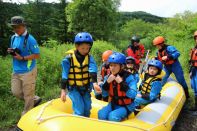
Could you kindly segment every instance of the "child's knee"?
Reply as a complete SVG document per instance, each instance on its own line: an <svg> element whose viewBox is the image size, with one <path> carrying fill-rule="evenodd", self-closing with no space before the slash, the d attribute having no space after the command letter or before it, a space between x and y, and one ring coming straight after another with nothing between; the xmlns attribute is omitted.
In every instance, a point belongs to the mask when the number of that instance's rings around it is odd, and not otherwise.
<svg viewBox="0 0 197 131"><path fill-rule="evenodd" d="M107 117L108 113L107 115L105 111L101 109L101 110L98 111L98 119L103 120L107 120Z"/></svg>
<svg viewBox="0 0 197 131"><path fill-rule="evenodd" d="M121 117L119 115L118 117L119 113L118 115L114 112L111 112L108 117L108 120L111 121L120 122L121 121Z"/></svg>

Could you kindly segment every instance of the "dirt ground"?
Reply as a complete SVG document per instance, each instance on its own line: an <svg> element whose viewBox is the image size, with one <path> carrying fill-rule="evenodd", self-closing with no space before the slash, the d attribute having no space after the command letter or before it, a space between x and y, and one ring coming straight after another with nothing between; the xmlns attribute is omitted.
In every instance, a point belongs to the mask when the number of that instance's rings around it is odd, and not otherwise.
<svg viewBox="0 0 197 131"><path fill-rule="evenodd" d="M172 131L197 131L197 116L195 116L187 112L181 111L183 112L180 112L179 116L174 127L173 127Z"/></svg>

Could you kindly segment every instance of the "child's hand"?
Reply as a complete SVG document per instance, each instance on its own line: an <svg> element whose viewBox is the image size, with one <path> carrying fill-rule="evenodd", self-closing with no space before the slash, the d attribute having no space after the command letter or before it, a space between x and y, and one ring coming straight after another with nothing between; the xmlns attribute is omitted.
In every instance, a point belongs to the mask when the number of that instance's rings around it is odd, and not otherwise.
<svg viewBox="0 0 197 131"><path fill-rule="evenodd" d="M61 91L61 96L60 97L63 102L67 101L66 100L66 92L63 88Z"/></svg>
<svg viewBox="0 0 197 131"><path fill-rule="evenodd" d="M94 91L95 89L96 93L101 94L102 92L101 88L100 87L97 83L93 83Z"/></svg>
<svg viewBox="0 0 197 131"><path fill-rule="evenodd" d="M108 77L107 82L110 83L114 80L115 80L116 77L112 74Z"/></svg>
<svg viewBox="0 0 197 131"><path fill-rule="evenodd" d="M115 79L117 83L121 83L123 80L118 74L117 77Z"/></svg>
<svg viewBox="0 0 197 131"><path fill-rule="evenodd" d="M138 95L136 96L141 98L143 96L140 94L136 94Z"/></svg>
<svg viewBox="0 0 197 131"><path fill-rule="evenodd" d="M167 56L163 56L162 59L164 61L165 61L169 58Z"/></svg>

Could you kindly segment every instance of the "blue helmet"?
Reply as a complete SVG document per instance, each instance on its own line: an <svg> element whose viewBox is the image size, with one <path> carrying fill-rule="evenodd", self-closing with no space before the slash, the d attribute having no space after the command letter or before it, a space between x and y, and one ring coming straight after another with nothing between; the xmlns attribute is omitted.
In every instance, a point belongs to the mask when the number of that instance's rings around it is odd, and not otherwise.
<svg viewBox="0 0 197 131"><path fill-rule="evenodd" d="M110 63L124 64L126 63L126 56L124 54L117 52L113 53L113 54L109 56L108 61Z"/></svg>
<svg viewBox="0 0 197 131"><path fill-rule="evenodd" d="M126 57L126 63L131 63L135 64L135 58L131 56L127 56L129 57Z"/></svg>
<svg viewBox="0 0 197 131"><path fill-rule="evenodd" d="M154 66L161 70L162 70L163 66L161 62L158 60L151 60L148 62L148 66Z"/></svg>
<svg viewBox="0 0 197 131"><path fill-rule="evenodd" d="M93 42L93 38L92 37L89 33L85 32L81 32L79 33L75 36L74 43L76 44L85 43L89 43L92 47Z"/></svg>

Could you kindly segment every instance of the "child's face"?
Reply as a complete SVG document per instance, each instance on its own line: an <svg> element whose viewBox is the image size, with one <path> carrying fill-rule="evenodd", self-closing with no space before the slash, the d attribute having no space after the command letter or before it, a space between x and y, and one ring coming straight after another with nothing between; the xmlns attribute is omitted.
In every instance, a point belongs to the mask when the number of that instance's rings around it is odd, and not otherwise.
<svg viewBox="0 0 197 131"><path fill-rule="evenodd" d="M138 42L134 42L133 44L135 47L139 45L139 43Z"/></svg>
<svg viewBox="0 0 197 131"><path fill-rule="evenodd" d="M118 73L119 73L119 72L121 69L121 65L119 64L114 63L110 63L109 67L112 74L115 75Z"/></svg>
<svg viewBox="0 0 197 131"><path fill-rule="evenodd" d="M157 74L159 70L157 70L159 69L153 66L150 66L148 71L149 75L152 75L153 76Z"/></svg>
<svg viewBox="0 0 197 131"><path fill-rule="evenodd" d="M83 44L76 45L76 49L78 50L80 54L85 56L86 55L89 53L91 46L87 43L81 43Z"/></svg>
<svg viewBox="0 0 197 131"><path fill-rule="evenodd" d="M157 47L155 48L162 49L162 44L160 44L155 46Z"/></svg>
<svg viewBox="0 0 197 131"><path fill-rule="evenodd" d="M125 65L128 67L126 68L133 68L135 66L133 64L129 63Z"/></svg>
<svg viewBox="0 0 197 131"><path fill-rule="evenodd" d="M196 44L197 44L197 35L194 39Z"/></svg>

